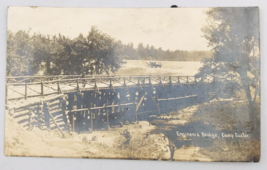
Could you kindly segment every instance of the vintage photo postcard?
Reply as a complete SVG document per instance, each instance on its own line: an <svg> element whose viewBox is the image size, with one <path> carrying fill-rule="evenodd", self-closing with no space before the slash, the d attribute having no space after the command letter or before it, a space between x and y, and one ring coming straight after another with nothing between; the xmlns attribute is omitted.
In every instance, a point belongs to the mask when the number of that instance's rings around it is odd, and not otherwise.
<svg viewBox="0 0 267 170"><path fill-rule="evenodd" d="M5 156L45 157L60 157L151 160L183 161L260 162L260 110L261 100L259 7L215 8L118 8L114 9L104 8L59 8L37 7L8 7L6 64Z"/></svg>

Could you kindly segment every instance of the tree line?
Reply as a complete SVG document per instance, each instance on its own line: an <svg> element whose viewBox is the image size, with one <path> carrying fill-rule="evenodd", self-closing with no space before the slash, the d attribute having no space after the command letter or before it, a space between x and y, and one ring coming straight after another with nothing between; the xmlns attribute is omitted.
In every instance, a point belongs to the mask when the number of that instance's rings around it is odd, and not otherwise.
<svg viewBox="0 0 267 170"><path fill-rule="evenodd" d="M30 30L26 31L22 30L15 32L8 30L7 35L7 76L12 76L33 75L37 74L44 75L57 75L62 74L66 75L95 74L108 74L116 72L120 67L120 62L125 59L132 60L160 60L183 61L199 61L205 58L211 58L211 52L201 51L189 51L175 50L177 51L164 50L140 43L135 49L133 43L125 44L118 40L102 32L93 26L87 35L80 34L78 37L70 38L60 34L54 36L37 33L31 34Z"/></svg>
<svg viewBox="0 0 267 170"><path fill-rule="evenodd" d="M132 60L130 59L139 60L146 60L175 61L200 61L206 58L211 58L213 52L209 51L193 51L177 50L173 51L169 50L164 50L161 48L156 48L152 45L144 45L143 43L139 43L136 49L133 44L134 43L128 43L130 44L123 45L121 57L119 58L126 59Z"/></svg>
<svg viewBox="0 0 267 170"><path fill-rule="evenodd" d="M71 39L65 36L59 34L54 36L38 34L30 35L30 31L19 31L15 33L8 31L7 36L7 76L32 75L38 74L47 75L57 75L62 74L66 75L87 74L107 74L111 72L115 72L119 67L119 56L121 43L108 35L101 32L94 27L92 27L87 36L80 34L78 37Z"/></svg>

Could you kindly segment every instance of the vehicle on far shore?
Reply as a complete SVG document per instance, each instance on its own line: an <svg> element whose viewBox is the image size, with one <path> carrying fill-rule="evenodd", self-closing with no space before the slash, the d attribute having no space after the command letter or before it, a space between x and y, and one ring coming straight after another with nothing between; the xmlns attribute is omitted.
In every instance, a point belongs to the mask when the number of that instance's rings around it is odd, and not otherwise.
<svg viewBox="0 0 267 170"><path fill-rule="evenodd" d="M119 62L122 66L123 65L125 64L126 66L127 62L127 61L122 60Z"/></svg>
<svg viewBox="0 0 267 170"><path fill-rule="evenodd" d="M162 64L159 62L153 61L150 61L146 62L149 67L154 68L161 68Z"/></svg>

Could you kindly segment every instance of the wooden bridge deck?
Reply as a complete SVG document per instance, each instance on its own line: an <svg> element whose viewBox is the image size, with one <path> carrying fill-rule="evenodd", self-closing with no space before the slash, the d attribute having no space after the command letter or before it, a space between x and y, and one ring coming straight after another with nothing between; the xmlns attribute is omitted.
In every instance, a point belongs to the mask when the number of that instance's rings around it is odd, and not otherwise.
<svg viewBox="0 0 267 170"><path fill-rule="evenodd" d="M145 76L87 76L83 78L73 75L75 76L35 76L7 77L6 92L6 100L22 99L26 99L29 97L38 97L56 94L68 93L73 92L96 90L107 89L113 89L126 87L151 86L167 85L174 84L193 84L197 83L201 80L191 76ZM207 82L213 81L211 79L207 79Z"/></svg>

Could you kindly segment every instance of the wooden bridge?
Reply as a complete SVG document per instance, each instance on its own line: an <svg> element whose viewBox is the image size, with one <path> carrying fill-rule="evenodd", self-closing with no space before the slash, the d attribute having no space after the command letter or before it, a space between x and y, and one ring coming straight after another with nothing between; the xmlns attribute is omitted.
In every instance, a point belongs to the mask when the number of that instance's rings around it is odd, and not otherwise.
<svg viewBox="0 0 267 170"><path fill-rule="evenodd" d="M24 126L29 129L34 126L50 128L53 123L63 134L65 130L72 131L93 131L93 129L108 129L112 126L120 124L126 120L132 122L145 119L143 113L162 114L167 114L173 111L177 111L182 106L191 105L204 99L208 96L209 86L213 80L212 78L198 79L193 76L164 76L160 75L146 76L142 75L138 76L115 76L87 76L83 77L76 76L36 76L14 77L7 77L6 92L7 109L12 116L19 117L23 115L28 123ZM34 99L35 102L18 107L9 105L8 102L16 100L27 100L30 98ZM35 115L36 121L31 121Z"/></svg>
<svg viewBox="0 0 267 170"><path fill-rule="evenodd" d="M133 87L156 86L169 85L176 84L174 85L185 84L196 84L201 80L196 78L193 76L143 76L86 76L85 78L81 78L81 76L74 75L72 76L31 76L11 77L7 77L6 90L6 99L9 100L19 99L31 97L39 97L57 94L73 92L77 91L77 92L94 90L109 89L113 89L125 87ZM213 80L211 78L204 81L203 80L200 82L210 82Z"/></svg>

